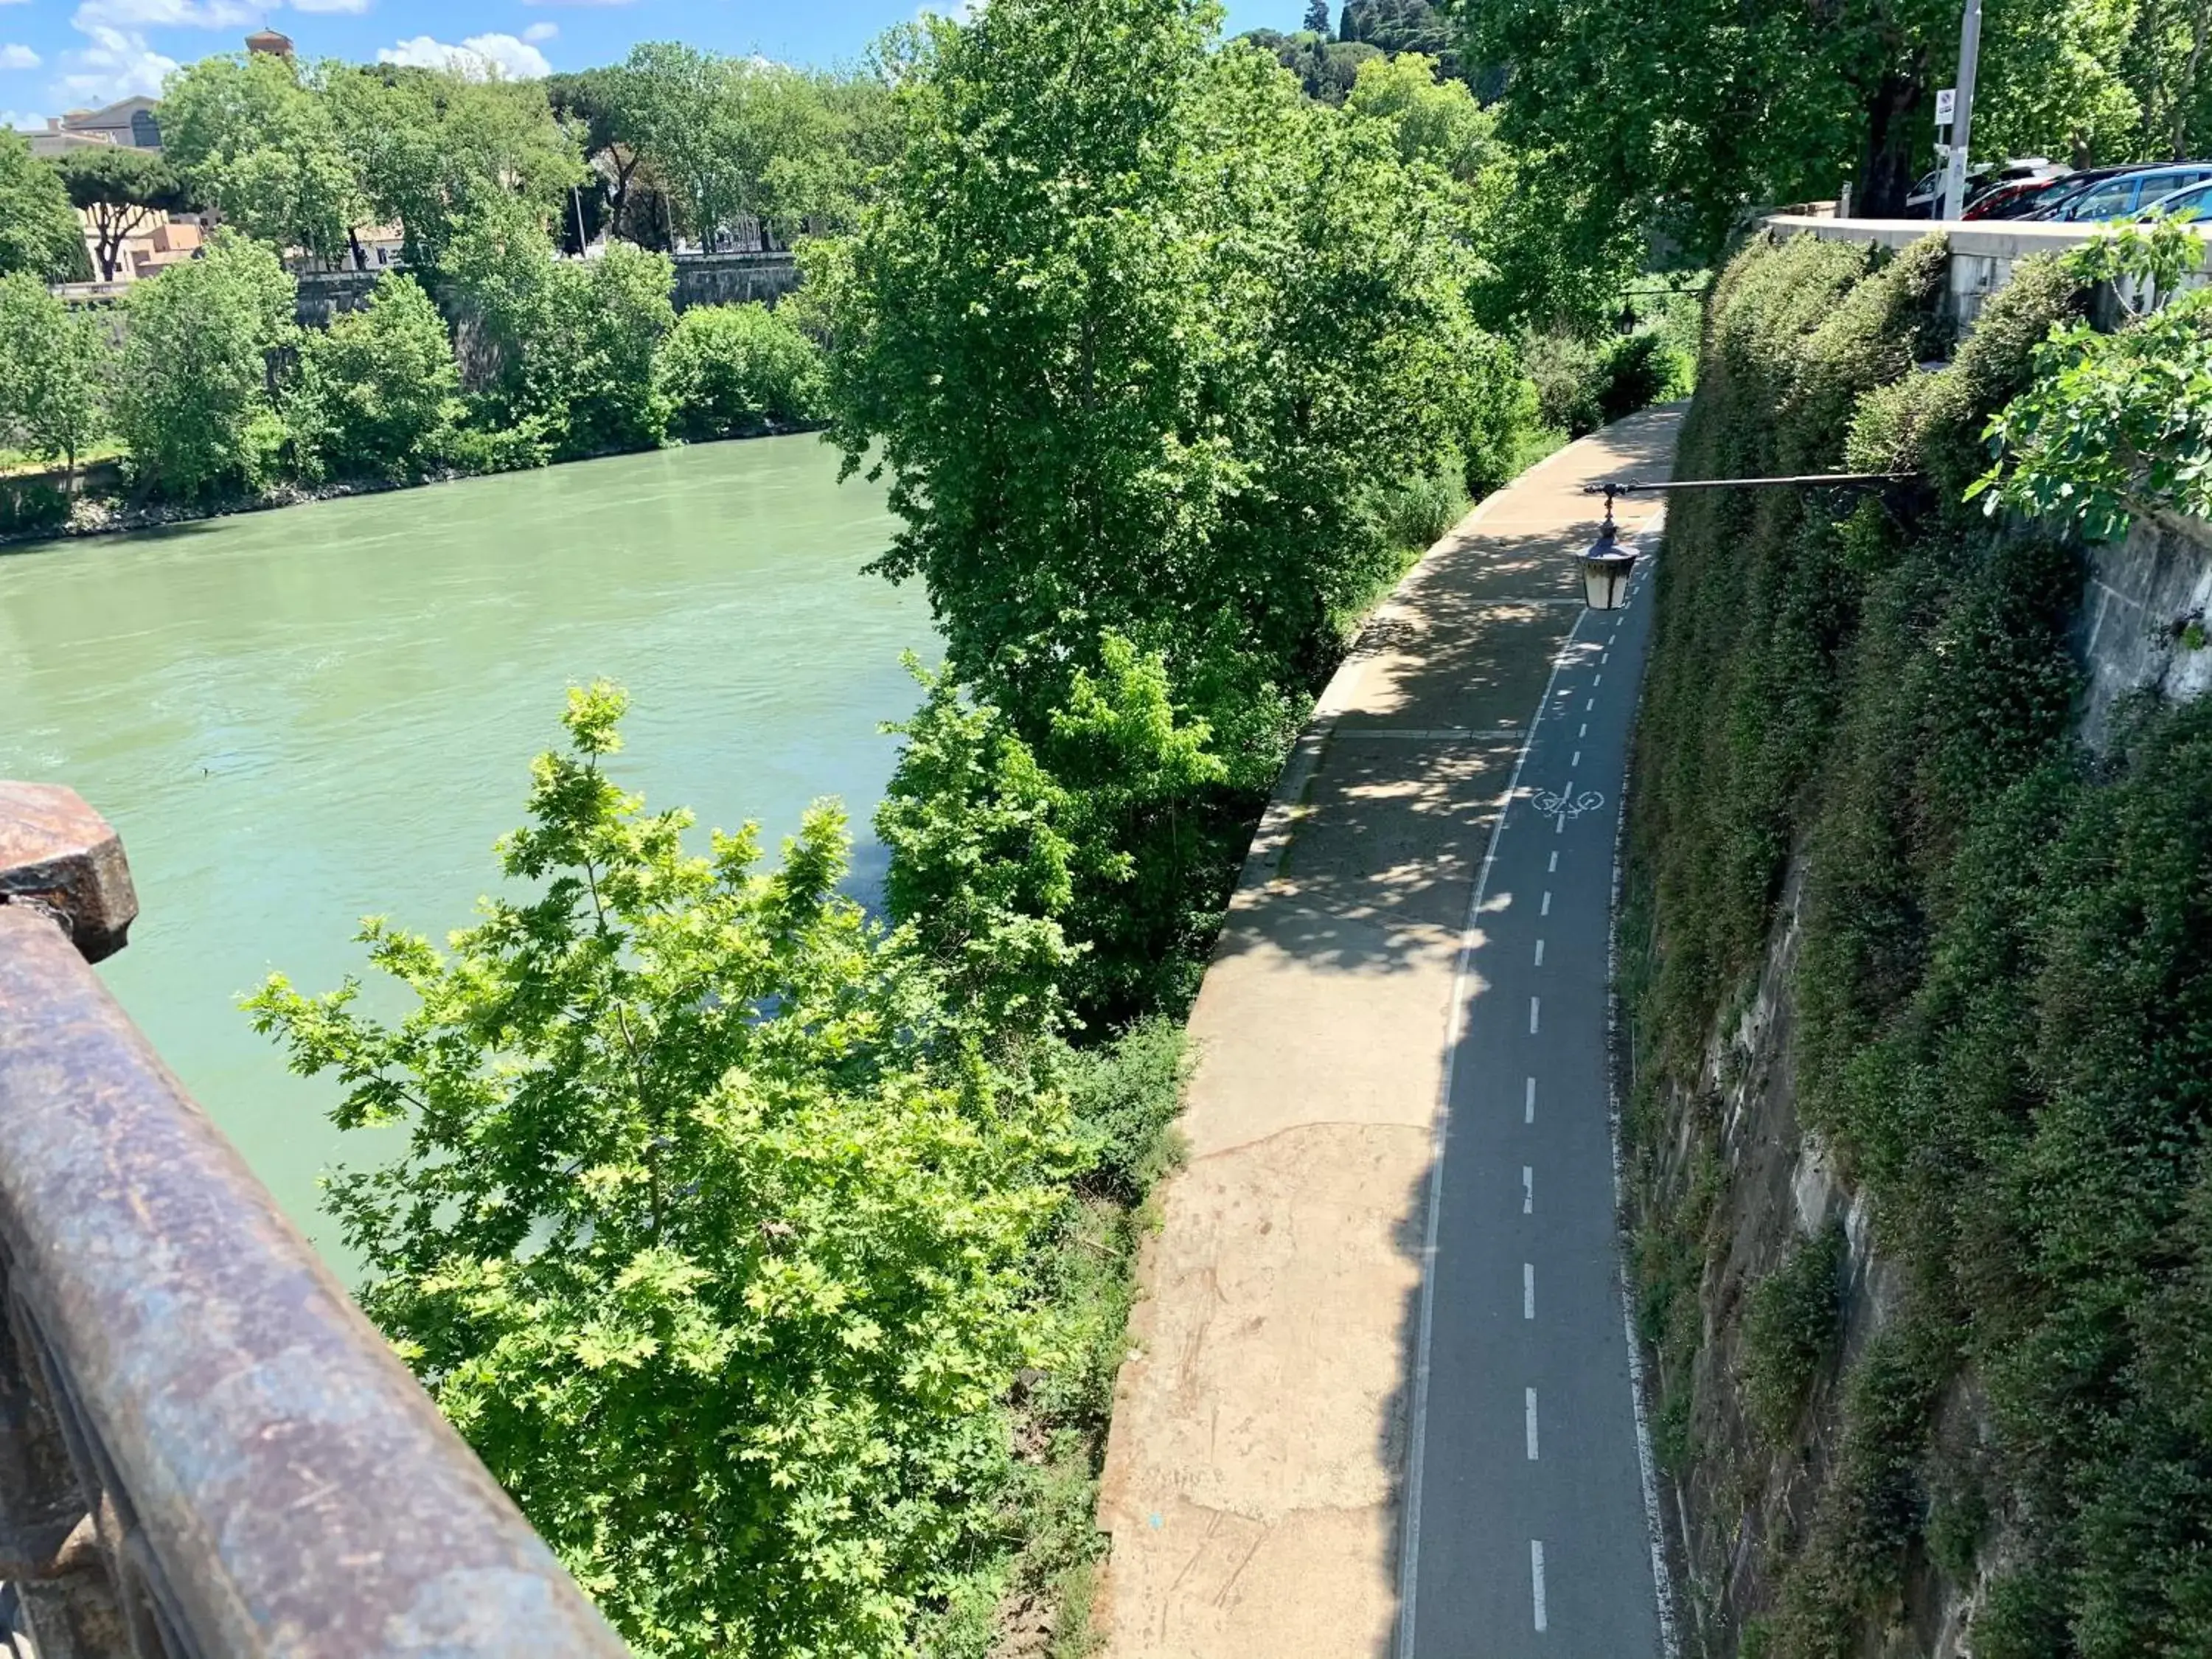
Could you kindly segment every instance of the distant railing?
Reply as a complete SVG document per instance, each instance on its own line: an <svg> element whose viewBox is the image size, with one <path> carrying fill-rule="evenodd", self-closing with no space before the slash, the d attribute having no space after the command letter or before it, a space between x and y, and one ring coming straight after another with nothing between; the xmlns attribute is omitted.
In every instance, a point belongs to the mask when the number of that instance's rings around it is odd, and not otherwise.
<svg viewBox="0 0 2212 1659"><path fill-rule="evenodd" d="M54 1659L369 1659L378 1656L617 1656L626 1650L199 1108L189 1097L87 965L122 947L137 907L119 840L73 793L59 787L0 782L0 1651Z"/></svg>

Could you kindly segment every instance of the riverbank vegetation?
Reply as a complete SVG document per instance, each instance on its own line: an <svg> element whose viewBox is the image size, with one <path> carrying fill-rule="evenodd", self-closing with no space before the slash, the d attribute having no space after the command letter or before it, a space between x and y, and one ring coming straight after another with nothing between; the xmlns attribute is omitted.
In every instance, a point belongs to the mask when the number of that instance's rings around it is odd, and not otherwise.
<svg viewBox="0 0 2212 1659"><path fill-rule="evenodd" d="M2201 307L2102 335L2087 327L2091 286L2126 246L2023 264L1952 354L1939 308L1946 267L1940 238L1888 259L1810 239L1750 246L1719 282L1679 465L1694 476L1757 476L1847 469L1919 473L1925 490L1848 509L1781 491L1692 496L1671 514L1650 685L1638 737L1625 939L1640 1065L1631 1121L1647 1224L1638 1244L1647 1332L1659 1349L1660 1445L1698 1493L1723 1492L1715 1526L1739 1541L1756 1516L1756 1572L1732 1565L1725 1595L1747 1651L1777 1659L1831 1659L1971 1595L1972 1650L1999 1659L2108 1659L2203 1650L2212 1264L2203 1079L2212 1073L2206 825L2212 823L2212 714L2203 703L2136 708L2095 754L2074 735L2078 672L2067 644L2084 577L2069 516L2111 530L2124 506L2195 505L2168 447L2200 413ZM1747 1246L1725 1223L1753 1157L1723 1156L1714 1056L1726 1089L1748 1064L1792 1079L1794 1113L1867 1201L1884 1287L1840 1368L1836 1240L1805 1243L1741 1297L1727 1287ZM1748 1055L1715 1034L1735 1030L1782 922L1795 918L1790 1059ZM1987 474L2001 499L2048 517L1991 516L1966 497ZM1788 1505L1765 1501L1767 1457L1802 1481ZM1741 1355L1737 1378L1701 1350ZM1992 476L1985 428L2006 447ZM1747 1413L1767 1449L1737 1434ZM2113 438L2158 434L2140 453Z"/></svg>
<svg viewBox="0 0 2212 1659"><path fill-rule="evenodd" d="M388 277L374 304L293 349L283 392L238 416L283 465L358 472L477 445L560 454L819 410L848 471L884 481L902 527L874 568L928 592L946 660L926 668L875 829L890 856L878 919L844 898L845 830L823 807L767 869L750 830L687 856L684 813L649 813L616 781L621 693L600 685L572 696L566 748L538 760L528 823L501 848L515 890L443 949L375 921L363 935L372 964L415 996L396 1024L272 980L252 1009L298 1066L345 1085L339 1123L404 1135L401 1159L338 1175L331 1203L368 1267L361 1296L453 1419L634 1644L651 1655L1085 1655L1096 1487L1149 1189L1173 1162L1187 1012L1252 829L1295 735L1366 611L1410 560L1552 437L1520 343L1576 321L1498 286L1510 164L1468 87L1416 53L1370 58L1339 104L1312 99L1267 50L1221 39L1207 0L997 0L970 19L901 32L879 103L842 107L865 168L760 174L782 210L706 157L657 151L607 81L568 94L611 155L641 146L612 223L656 180L668 214L698 227L736 210L797 213L805 288L781 311L668 311L665 254L623 245L589 262L558 261L520 191L477 202L438 234L434 276ZM1592 408L1662 393L1665 340L1577 358ZM230 239L204 262L258 297L270 256ZM632 61L711 90L733 67L644 48Z"/></svg>
<svg viewBox="0 0 2212 1659"><path fill-rule="evenodd" d="M931 27L897 29L855 70L822 74L650 42L617 64L532 82L392 65L301 64L265 53L210 58L173 76L161 106L165 151L40 163L15 134L0 134L0 273L41 282L90 275L70 203L92 216L102 276L113 276L123 237L171 209L216 210L221 222L203 254L131 284L114 309L19 306L10 337L41 374L0 385L0 448L57 475L0 479L0 537L216 511L304 494L526 466L659 444L819 426L830 415L823 346L838 325L810 293L778 309L708 307L675 321L672 252L811 244L823 270L896 173L918 101L904 88L937 49ZM1435 12L1352 6L1344 27L1365 32L1337 102L1351 132L1388 133L1402 164L1445 176L1401 235L1454 248L1468 313L1533 388L1492 447L1427 481L1426 501L1494 483L1540 430L1569 431L1685 387L1691 358L1660 308L1623 336L1613 305L1626 265L1593 275L1531 250L1518 161L1451 63L1422 55L1442 28ZM398 238L403 264L383 271L369 301L324 331L293 324L295 271L368 269L363 236L377 226ZM431 348L426 299L448 335L443 351ZM76 465L89 451L113 462L87 477ZM55 400L74 411L56 444ZM161 343L132 346L141 327Z"/></svg>

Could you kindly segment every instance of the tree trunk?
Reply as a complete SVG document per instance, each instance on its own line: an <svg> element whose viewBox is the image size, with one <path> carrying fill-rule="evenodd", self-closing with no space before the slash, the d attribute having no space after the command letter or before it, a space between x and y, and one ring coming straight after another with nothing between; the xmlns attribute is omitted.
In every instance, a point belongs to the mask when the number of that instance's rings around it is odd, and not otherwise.
<svg viewBox="0 0 2212 1659"><path fill-rule="evenodd" d="M2189 122L2194 110L2197 76L2212 30L2212 6L2201 0L2193 0L2190 8L2191 44L2173 104L2171 156L2176 162L2188 158Z"/></svg>
<svg viewBox="0 0 2212 1659"><path fill-rule="evenodd" d="M1916 157L1924 90L1918 78L1886 73L1866 100L1867 137L1854 198L1855 212L1868 217L1902 217L1916 175Z"/></svg>

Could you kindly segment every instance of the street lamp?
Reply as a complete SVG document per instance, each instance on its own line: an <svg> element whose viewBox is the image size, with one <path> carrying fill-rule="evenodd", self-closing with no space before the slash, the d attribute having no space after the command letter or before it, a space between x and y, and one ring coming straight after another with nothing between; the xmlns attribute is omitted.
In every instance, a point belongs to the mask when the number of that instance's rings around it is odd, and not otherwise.
<svg viewBox="0 0 2212 1659"><path fill-rule="evenodd" d="M1627 605L1629 581L1640 553L1632 543L1621 543L1613 516L1614 496L1623 495L1751 488L1867 489L1908 482L1918 475L1908 473L1837 473L1750 478L1666 481L1601 481L1583 485L1583 494L1605 496L1605 514L1597 538L1580 557L1589 608L1603 611L1623 609Z"/></svg>
<svg viewBox="0 0 2212 1659"><path fill-rule="evenodd" d="M1613 510L1614 492L1608 488L1606 492L1606 514L1596 539L1580 557L1588 606L1594 611L1611 611L1626 607L1631 577L1639 555L1634 544L1620 543Z"/></svg>

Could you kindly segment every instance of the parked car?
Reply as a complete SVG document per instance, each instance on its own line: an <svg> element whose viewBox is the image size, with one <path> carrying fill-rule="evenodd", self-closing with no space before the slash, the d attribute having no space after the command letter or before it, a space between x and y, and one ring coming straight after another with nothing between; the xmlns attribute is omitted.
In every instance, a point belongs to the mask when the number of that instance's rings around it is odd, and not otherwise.
<svg viewBox="0 0 2212 1659"><path fill-rule="evenodd" d="M1967 210L1967 218L2020 219L2036 217L2069 198L2119 174L2137 170L2141 163L2069 171L2043 180L2025 182L2019 186L1990 193Z"/></svg>
<svg viewBox="0 0 2212 1659"><path fill-rule="evenodd" d="M1969 221L2015 217L2027 210L2028 206L2046 198L2054 189L2068 182L2065 174L2048 179L2019 180L1993 187L1972 198L1962 216Z"/></svg>
<svg viewBox="0 0 2212 1659"><path fill-rule="evenodd" d="M2148 217L2154 214L2189 220L2212 217L2212 178L2204 181L2179 190L2143 204L2138 210L2138 216Z"/></svg>
<svg viewBox="0 0 2212 1659"><path fill-rule="evenodd" d="M2064 174L2066 168L2043 157L2021 157L1998 163L1971 164L1967 174L1966 200L1969 217L1973 203L1997 191L2024 183L2039 182ZM1909 193L1904 216L1932 218L1938 213L1946 172L1941 167L1923 176Z"/></svg>
<svg viewBox="0 0 2212 1659"><path fill-rule="evenodd" d="M2212 161L2191 161L2139 168L2118 173L2046 206L2033 216L2037 219L2053 222L2094 222L2134 216L2145 204L2212 178Z"/></svg>

